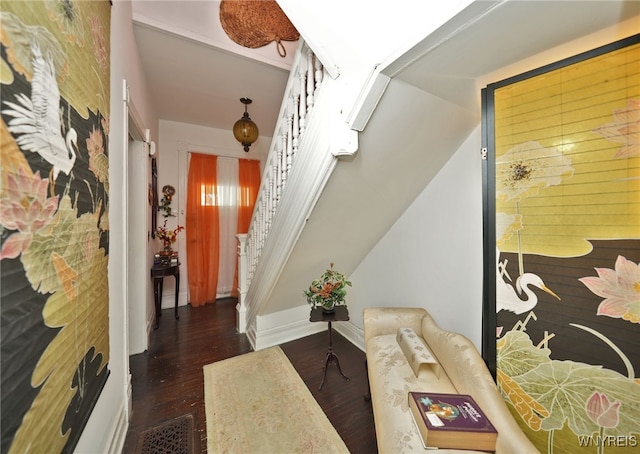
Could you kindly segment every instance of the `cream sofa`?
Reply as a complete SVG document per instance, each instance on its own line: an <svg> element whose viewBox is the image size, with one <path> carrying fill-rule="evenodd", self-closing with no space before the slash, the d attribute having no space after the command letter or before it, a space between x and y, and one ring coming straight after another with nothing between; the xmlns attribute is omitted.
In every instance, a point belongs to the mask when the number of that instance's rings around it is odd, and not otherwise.
<svg viewBox="0 0 640 454"><path fill-rule="evenodd" d="M475 399L498 431L496 453L515 454L526 454L539 452L523 433L510 413L483 360L474 345L465 337L460 334L442 330L423 308L365 308L364 313L364 330L367 364L378 449L381 454L425 451L408 408L408 391L422 391L469 394ZM427 351L418 351L408 355L404 353L411 349L406 336L411 330L421 337L420 343L427 346ZM474 451L442 449L437 452L450 453L458 452L467 454ZM435 362L430 364L429 349Z"/></svg>

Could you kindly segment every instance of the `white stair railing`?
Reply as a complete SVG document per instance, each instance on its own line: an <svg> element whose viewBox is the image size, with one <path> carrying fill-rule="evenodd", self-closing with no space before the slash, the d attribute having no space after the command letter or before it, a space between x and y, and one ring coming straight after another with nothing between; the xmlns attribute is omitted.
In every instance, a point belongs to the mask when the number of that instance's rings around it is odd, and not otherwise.
<svg viewBox="0 0 640 454"><path fill-rule="evenodd" d="M249 286L258 262L275 213L299 148L300 139L303 134L307 119L313 107L316 93L322 82L323 73L321 65L307 45L301 41L301 50L297 54L292 67L292 75L287 86L274 138L265 165L260 189L247 238L247 277Z"/></svg>
<svg viewBox="0 0 640 454"><path fill-rule="evenodd" d="M255 273L276 212L299 151L300 143L307 128L309 117L313 109L318 91L325 77L325 73L322 64L305 42L301 40L293 64L270 149L262 174L262 179L249 230L245 235L238 235L238 264L239 268L238 289L239 296L238 311L238 330L244 332L246 325L245 315L247 310L245 298Z"/></svg>

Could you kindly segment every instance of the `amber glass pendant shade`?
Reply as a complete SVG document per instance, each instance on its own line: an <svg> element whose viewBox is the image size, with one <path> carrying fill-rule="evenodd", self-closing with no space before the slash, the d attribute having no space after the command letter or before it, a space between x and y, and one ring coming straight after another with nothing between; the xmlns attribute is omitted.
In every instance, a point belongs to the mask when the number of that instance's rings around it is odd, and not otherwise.
<svg viewBox="0 0 640 454"><path fill-rule="evenodd" d="M253 101L248 98L241 98L240 100L245 106L245 111L241 119L235 122L233 129L233 133L236 140L242 144L245 152L248 152L250 145L254 143L258 138L259 132L257 125L251 120L247 111L247 105Z"/></svg>

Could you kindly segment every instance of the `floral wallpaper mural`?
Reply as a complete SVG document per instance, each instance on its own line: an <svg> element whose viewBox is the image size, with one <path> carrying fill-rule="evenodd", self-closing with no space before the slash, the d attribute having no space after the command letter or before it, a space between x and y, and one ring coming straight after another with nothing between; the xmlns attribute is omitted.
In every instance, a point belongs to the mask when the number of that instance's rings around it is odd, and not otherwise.
<svg viewBox="0 0 640 454"><path fill-rule="evenodd" d="M495 198L495 268L487 274L495 277L497 382L516 419L542 453L598 452L629 452L640 447L640 34L575 58L488 87L493 103Z"/></svg>
<svg viewBox="0 0 640 454"><path fill-rule="evenodd" d="M107 273L109 240L108 209L108 165L110 1L29 1L2 1L0 15L0 109L2 121L0 125L0 171L1 369L1 452L72 452L107 379L109 355L108 316L109 302Z"/></svg>

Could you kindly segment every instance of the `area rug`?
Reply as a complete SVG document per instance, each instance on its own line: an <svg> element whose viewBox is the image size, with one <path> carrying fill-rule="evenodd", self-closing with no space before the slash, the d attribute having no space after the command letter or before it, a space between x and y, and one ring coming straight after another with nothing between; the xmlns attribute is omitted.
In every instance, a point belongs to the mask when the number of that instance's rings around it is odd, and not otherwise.
<svg viewBox="0 0 640 454"><path fill-rule="evenodd" d="M208 453L275 453L349 453L348 449L286 356L278 346L242 355L204 366L205 405Z"/></svg>
<svg viewBox="0 0 640 454"><path fill-rule="evenodd" d="M170 420L142 432L138 435L138 441L135 454L192 454L194 451L194 420L193 415L187 414Z"/></svg>

